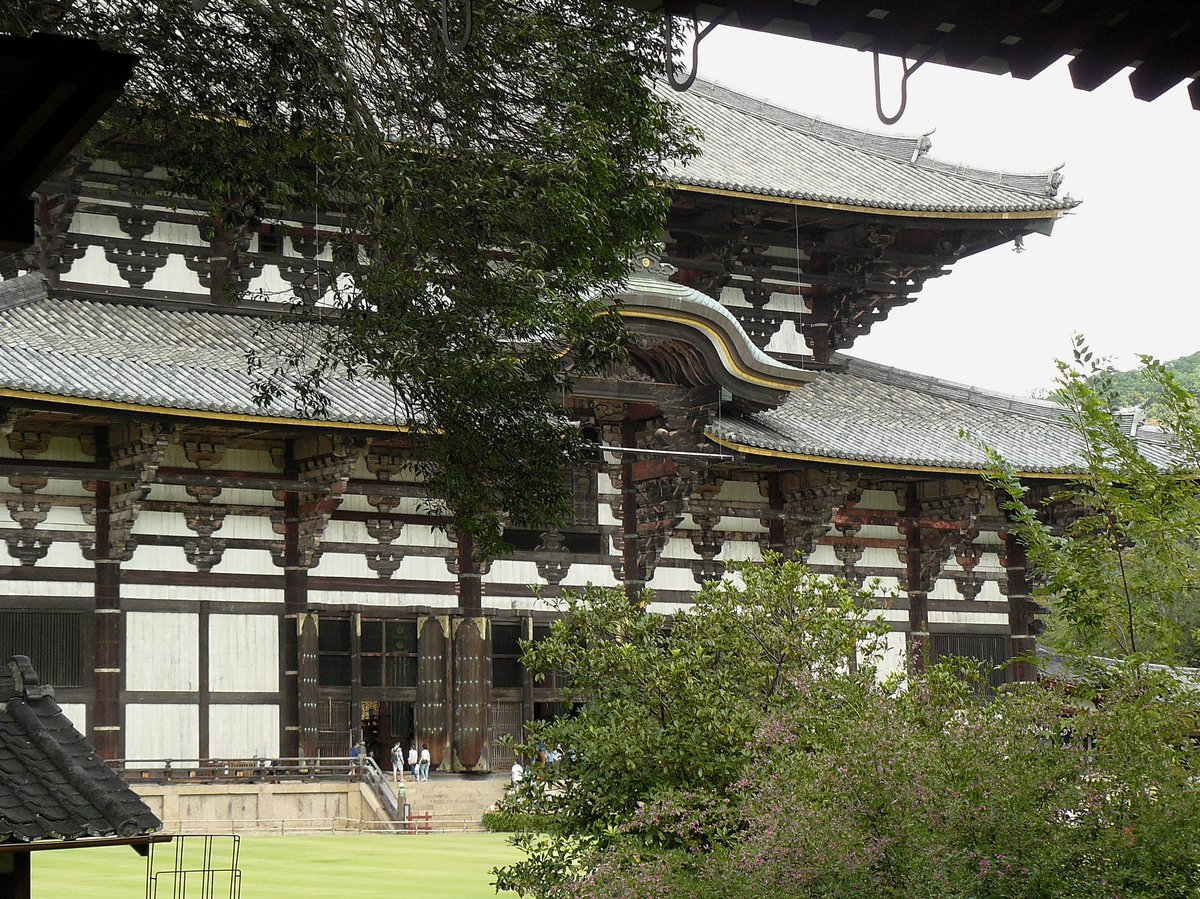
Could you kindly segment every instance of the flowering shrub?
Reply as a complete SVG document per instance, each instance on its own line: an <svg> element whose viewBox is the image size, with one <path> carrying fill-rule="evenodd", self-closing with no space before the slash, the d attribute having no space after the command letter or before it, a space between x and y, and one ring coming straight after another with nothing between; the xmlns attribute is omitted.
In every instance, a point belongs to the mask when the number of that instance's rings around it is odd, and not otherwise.
<svg viewBox="0 0 1200 899"><path fill-rule="evenodd" d="M1083 703L1053 687L1029 685L1004 693L990 704L979 704L962 684L939 668L898 694L861 682L838 718L812 713L829 699L797 692L795 704L768 717L758 732L762 756L739 783L738 834L705 853L694 846L664 852L631 842L605 859L577 885L575 895L595 899L637 895L664 897L881 897L1006 899L1020 897L1183 897L1200 895L1200 795L1195 778L1195 704L1171 679L1131 669L1114 674L1099 705Z"/></svg>

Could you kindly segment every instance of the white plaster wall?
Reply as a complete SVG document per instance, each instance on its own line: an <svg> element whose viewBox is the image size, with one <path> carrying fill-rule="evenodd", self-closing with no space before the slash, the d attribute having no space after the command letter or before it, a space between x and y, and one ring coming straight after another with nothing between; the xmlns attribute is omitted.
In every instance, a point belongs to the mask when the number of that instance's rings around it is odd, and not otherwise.
<svg viewBox="0 0 1200 899"><path fill-rule="evenodd" d="M214 614L209 617L209 689L214 692L276 692L279 688L279 632L278 617L266 615Z"/></svg>
<svg viewBox="0 0 1200 899"><path fill-rule="evenodd" d="M233 705L215 704L209 706L209 756L216 759L273 759L279 756L280 738L280 714L278 705L237 704Z"/></svg>
<svg viewBox="0 0 1200 899"><path fill-rule="evenodd" d="M81 258L75 261L63 276L64 280L96 286L104 285L108 286L129 287L122 278L116 265L108 261L103 248L97 245L89 245Z"/></svg>
<svg viewBox="0 0 1200 899"><path fill-rule="evenodd" d="M266 549L246 549L226 548L220 563L212 569L216 573L224 573L258 575L268 577L282 574L283 569L278 567L274 563L272 554ZM227 532L225 528L214 535L223 538L230 538L236 536L236 525L233 530ZM272 591L264 589L271 599L275 598ZM244 517L238 521L245 521Z"/></svg>
<svg viewBox="0 0 1200 899"><path fill-rule="evenodd" d="M882 680L895 674L904 675L907 670L907 638L905 633L892 631L885 634L878 654L870 661L875 664L878 678ZM866 663L861 645L858 654L858 660L860 664Z"/></svg>
<svg viewBox="0 0 1200 899"><path fill-rule="evenodd" d="M529 560L498 560L493 562L488 573L482 579L484 583L496 583L526 585L531 585L545 583L538 573L536 563Z"/></svg>
<svg viewBox="0 0 1200 899"><path fill-rule="evenodd" d="M128 612L125 616L126 640L126 689L136 691L195 691L199 688L198 665L198 615L192 613Z"/></svg>
<svg viewBox="0 0 1200 899"><path fill-rule="evenodd" d="M122 584L121 592L123 598L177 601L182 600L220 602L268 602L282 605L283 599L282 589L236 587L202 586L191 585L185 586L143 584ZM88 582L86 595L91 596L93 589L92 584Z"/></svg>
<svg viewBox="0 0 1200 899"><path fill-rule="evenodd" d="M60 706L64 715L68 718L79 733L87 735L87 708L86 704L80 703L61 703Z"/></svg>
<svg viewBox="0 0 1200 899"><path fill-rule="evenodd" d="M198 274L187 267L185 258L181 254L173 253L168 255L166 263L156 270L144 289L151 290L158 290L190 294L205 294L209 291L202 286ZM156 223L156 231L172 223ZM196 229L193 227L189 229L195 234ZM177 228L187 227L176 225Z"/></svg>
<svg viewBox="0 0 1200 899"><path fill-rule="evenodd" d="M148 761L165 759L192 764L198 763L199 745L199 712L197 704L129 704L125 710L125 742L127 759Z"/></svg>
<svg viewBox="0 0 1200 899"><path fill-rule="evenodd" d="M984 582L978 595L975 601L984 601L1007 602L1007 598L1000 590L999 582L990 580Z"/></svg>
<svg viewBox="0 0 1200 899"><path fill-rule="evenodd" d="M449 572L444 558L440 556L406 555L403 559L400 567L393 576L393 580L427 580L448 582L456 580L455 576ZM376 577L375 573L371 571L370 576Z"/></svg>
<svg viewBox="0 0 1200 899"><path fill-rule="evenodd" d="M396 593L385 593L346 591L310 590L308 594L309 603L320 605L340 605L359 604L365 606L396 608L415 606L427 606L439 608L450 608L458 605L457 595L451 594L433 594L410 592L402 592L398 586Z"/></svg>
<svg viewBox="0 0 1200 899"><path fill-rule="evenodd" d="M696 560L701 558L695 550L690 538L676 537L670 537L664 546L661 559Z"/></svg>
<svg viewBox="0 0 1200 899"><path fill-rule="evenodd" d="M808 565L841 565L841 561L837 558L834 546L826 544L818 544L806 561Z"/></svg>
<svg viewBox="0 0 1200 899"><path fill-rule="evenodd" d="M785 319L778 330L772 337L767 346L767 352L809 356L813 355L801 333L797 330L796 323L790 319Z"/></svg>
<svg viewBox="0 0 1200 899"><path fill-rule="evenodd" d="M722 561L738 561L749 560L760 561L762 557L761 547L757 541L748 541L737 540L725 542L715 559Z"/></svg>
<svg viewBox="0 0 1200 899"><path fill-rule="evenodd" d="M312 575L327 577L358 578L377 578L378 574L369 568L365 554L361 553L335 553L327 552L321 555L318 565L312 571Z"/></svg>
<svg viewBox="0 0 1200 899"><path fill-rule="evenodd" d="M654 576L648 585L652 590L670 590L693 591L698 590L700 586L695 579L690 568L670 567L660 564L655 570Z"/></svg>
<svg viewBox="0 0 1200 899"><path fill-rule="evenodd" d="M1007 627L1009 618L1006 613L954 611L929 611L929 624L980 625L989 625Z"/></svg>
<svg viewBox="0 0 1200 899"><path fill-rule="evenodd" d="M282 543L282 537L274 532L269 514L262 515L230 515L226 517L222 526L214 535L228 539L246 539L261 540L273 543ZM265 556L269 559L269 555L263 551L250 551L260 556Z"/></svg>
<svg viewBox="0 0 1200 899"><path fill-rule="evenodd" d="M182 546L163 546L139 544L128 562L122 563L125 570L137 570L159 572L194 572L195 568L188 562ZM156 533L153 531L145 531L141 533Z"/></svg>
<svg viewBox="0 0 1200 899"><path fill-rule="evenodd" d="M619 587L621 583L615 576L610 565L604 564L582 564L576 563L571 565L568 573L562 582L562 586L578 588L591 584L602 587Z"/></svg>
<svg viewBox="0 0 1200 899"><path fill-rule="evenodd" d="M85 574L86 581L21 581L19 589L22 596L63 598L72 597L94 597L95 589L94 581L90 574ZM4 560L7 564L17 564L17 560L9 558L4 545L0 542L0 560ZM65 544L55 544L46 559L52 559L56 548ZM39 566L47 566L55 564L44 559L39 562ZM78 553L78 546L74 549Z"/></svg>

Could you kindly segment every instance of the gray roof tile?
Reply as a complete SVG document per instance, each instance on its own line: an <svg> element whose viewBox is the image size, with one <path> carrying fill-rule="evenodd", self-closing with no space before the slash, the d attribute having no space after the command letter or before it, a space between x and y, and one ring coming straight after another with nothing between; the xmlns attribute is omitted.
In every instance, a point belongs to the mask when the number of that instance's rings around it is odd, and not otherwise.
<svg viewBox="0 0 1200 899"><path fill-rule="evenodd" d="M1060 179L1056 171L1026 174L988 171L937 161L925 155L930 143L926 137L883 135L846 127L796 113L698 79L689 91L680 95L660 87L678 102L686 119L702 131L701 155L685 164L673 163L666 174L679 184L883 210L943 212L949 214L1003 212L1032 213L1071 209L1077 202L1055 196Z"/></svg>
<svg viewBox="0 0 1200 899"><path fill-rule="evenodd" d="M1067 425L1059 408L1051 403L1009 397L858 360L841 358L844 368L821 372L813 381L797 388L779 408L736 418L726 417L709 431L723 441L766 451L887 466L944 468L976 471L985 468L986 456L973 441L959 435L964 431L998 450L1017 470L1032 473L1074 472L1082 469L1081 440Z"/></svg>
<svg viewBox="0 0 1200 899"><path fill-rule="evenodd" d="M128 838L159 831L162 824L147 806L99 756L63 714L48 687L41 685L27 657L14 656L0 672L0 842L116 836Z"/></svg>
<svg viewBox="0 0 1200 899"><path fill-rule="evenodd" d="M48 295L44 281L37 275L0 282L0 309L9 296L20 295L22 302L9 304L0 320L0 388L48 395L172 409L261 417L296 418L297 398L290 390L265 408L254 402L256 377L247 370L246 354L253 346L268 352L278 337L265 326L268 319L201 309L172 310L94 300L75 296ZM384 382L333 376L325 384L329 397L327 421L388 426L395 425L394 394Z"/></svg>

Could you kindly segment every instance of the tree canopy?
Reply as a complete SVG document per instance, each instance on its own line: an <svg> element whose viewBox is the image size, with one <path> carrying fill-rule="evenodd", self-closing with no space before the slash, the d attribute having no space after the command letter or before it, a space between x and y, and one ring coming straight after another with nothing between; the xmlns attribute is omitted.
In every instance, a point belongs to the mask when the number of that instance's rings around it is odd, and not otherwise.
<svg viewBox="0 0 1200 899"><path fill-rule="evenodd" d="M124 100L106 118L91 150L166 168L171 192L204 211L217 256L229 261L212 273L230 297L238 292L237 255L260 225L306 216L317 240L330 239L335 260L314 275L320 290L334 290L337 314L324 313L312 339L279 358L258 359L264 398L296 388L307 413L322 411L321 378L336 368L388 380L397 392L397 424L423 434L413 450L433 496L445 500L459 530L493 551L499 544L501 512L517 524L543 525L567 510L560 471L580 445L579 433L560 408L571 374L602 371L622 353L621 323L600 298L623 278L633 252L659 239L668 198L658 179L663 159L692 153L690 135L650 85L664 61L660 26L647 16L598 0L473 0L471 38L459 53L443 41L442 9L451 43L461 34L465 9L453 3L358 0L154 0L23 0L0 11L0 31L19 34L43 31L88 37L141 58Z"/></svg>
<svg viewBox="0 0 1200 899"><path fill-rule="evenodd" d="M989 479L999 490L1015 531L1027 548L1037 598L1051 610L1050 640L1064 650L1121 657L1138 654L1158 662L1200 664L1196 627L1200 624L1200 422L1194 398L1165 365L1145 356L1139 374L1158 399L1162 430L1144 445L1135 440L1114 414L1120 403L1120 387L1110 368L1077 337L1071 362L1060 362L1056 396L1083 447L1085 472L1064 488L1036 498L995 453Z"/></svg>

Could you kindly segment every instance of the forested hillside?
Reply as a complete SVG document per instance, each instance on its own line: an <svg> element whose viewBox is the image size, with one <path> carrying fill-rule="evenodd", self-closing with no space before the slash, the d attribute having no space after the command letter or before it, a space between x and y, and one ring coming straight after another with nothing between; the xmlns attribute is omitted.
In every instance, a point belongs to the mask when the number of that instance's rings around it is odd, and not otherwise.
<svg viewBox="0 0 1200 899"><path fill-rule="evenodd" d="M1153 386L1140 369L1110 372L1112 386L1115 391L1115 404L1119 407L1140 406L1146 407L1150 417L1154 417L1154 407L1157 399ZM1200 397L1200 351L1165 363L1166 367L1191 394Z"/></svg>

